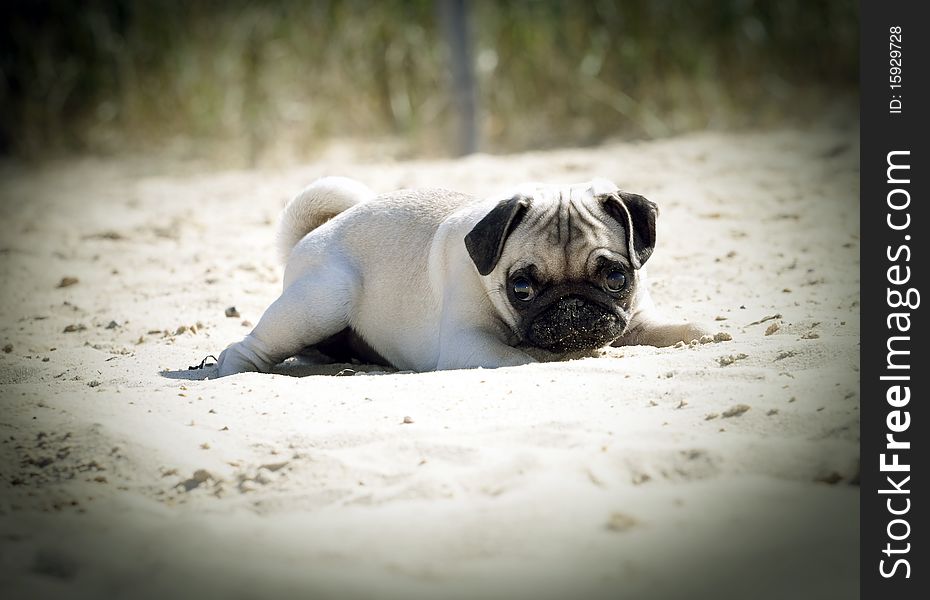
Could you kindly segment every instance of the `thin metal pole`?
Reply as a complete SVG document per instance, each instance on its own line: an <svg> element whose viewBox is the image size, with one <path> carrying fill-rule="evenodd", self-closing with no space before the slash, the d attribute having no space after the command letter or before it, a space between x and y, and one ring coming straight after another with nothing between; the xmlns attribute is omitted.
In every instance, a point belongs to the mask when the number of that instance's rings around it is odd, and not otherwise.
<svg viewBox="0 0 930 600"><path fill-rule="evenodd" d="M436 0L442 34L447 44L451 74L452 94L458 118L458 137L456 150L461 156L476 152L479 148L478 111L477 85L474 71L471 32L467 0Z"/></svg>

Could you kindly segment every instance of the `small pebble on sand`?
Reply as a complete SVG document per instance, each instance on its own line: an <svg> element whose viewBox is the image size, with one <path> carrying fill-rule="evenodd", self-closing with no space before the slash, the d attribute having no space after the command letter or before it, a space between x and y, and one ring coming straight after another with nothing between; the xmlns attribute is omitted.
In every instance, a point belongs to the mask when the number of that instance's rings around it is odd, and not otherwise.
<svg viewBox="0 0 930 600"><path fill-rule="evenodd" d="M631 516L620 512L612 512L609 516L606 524L606 528L611 531L618 532L624 532L630 530L639 524L638 520Z"/></svg>
<svg viewBox="0 0 930 600"><path fill-rule="evenodd" d="M739 416L750 410L751 406L744 404L738 404L728 409L722 413L722 418L729 418Z"/></svg>
<svg viewBox="0 0 930 600"><path fill-rule="evenodd" d="M722 367L731 365L736 362L744 359L749 357L745 353L740 353L735 355L729 355L718 358L718 362Z"/></svg>
<svg viewBox="0 0 930 600"><path fill-rule="evenodd" d="M254 478L256 482L263 485L267 485L274 482L278 478L273 472L268 469L264 468L259 468Z"/></svg>
<svg viewBox="0 0 930 600"><path fill-rule="evenodd" d="M198 469L192 475L191 479L198 483L203 483L207 481L212 478L212 474L208 471L204 469Z"/></svg>
<svg viewBox="0 0 930 600"><path fill-rule="evenodd" d="M77 277L67 276L62 278L57 286L59 288L63 288L72 286L80 282Z"/></svg>
<svg viewBox="0 0 930 600"><path fill-rule="evenodd" d="M239 312L235 306L231 306L225 309L225 316L231 318L237 318L241 316Z"/></svg>

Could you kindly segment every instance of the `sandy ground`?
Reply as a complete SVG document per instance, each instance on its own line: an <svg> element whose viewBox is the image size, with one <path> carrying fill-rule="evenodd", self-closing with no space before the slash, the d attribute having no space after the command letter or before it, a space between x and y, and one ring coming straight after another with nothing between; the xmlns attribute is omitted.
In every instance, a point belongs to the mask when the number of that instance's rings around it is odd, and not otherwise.
<svg viewBox="0 0 930 600"><path fill-rule="evenodd" d="M155 174L144 161L86 159L29 170L0 170L0 347L0 549L0 582L5 598L66 597L604 598L858 598L858 264L858 133L825 131L695 135L655 142L450 161L352 163L334 155L296 170ZM282 271L275 259L273 223L285 199L320 174L352 174L379 191L435 184L481 194L524 180L580 181L600 174L661 204L657 249L649 264L653 296L666 313L732 334L732 341L674 348L628 347L595 358L506 369L408 374L355 365L355 377L332 377L342 366L285 365L274 375L246 374L212 381L212 370L186 370L245 334L279 292Z"/></svg>

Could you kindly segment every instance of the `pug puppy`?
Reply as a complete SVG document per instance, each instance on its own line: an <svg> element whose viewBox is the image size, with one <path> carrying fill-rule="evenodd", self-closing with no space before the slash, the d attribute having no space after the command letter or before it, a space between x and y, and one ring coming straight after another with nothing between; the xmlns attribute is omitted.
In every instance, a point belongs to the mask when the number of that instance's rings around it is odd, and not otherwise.
<svg viewBox="0 0 930 600"><path fill-rule="evenodd" d="M329 176L314 182L285 206L279 228L280 255L286 264L283 292L244 339L229 346L218 358L219 376L249 371L269 372L276 364L312 346L335 358L355 357L413 371L513 366L614 345L641 344L663 346L699 338L705 331L694 324L668 322L659 317L649 296L644 266L655 249L657 205L638 194L624 192L605 178L570 186L526 184L502 196L483 199L444 189L402 190L378 196L356 180Z"/></svg>

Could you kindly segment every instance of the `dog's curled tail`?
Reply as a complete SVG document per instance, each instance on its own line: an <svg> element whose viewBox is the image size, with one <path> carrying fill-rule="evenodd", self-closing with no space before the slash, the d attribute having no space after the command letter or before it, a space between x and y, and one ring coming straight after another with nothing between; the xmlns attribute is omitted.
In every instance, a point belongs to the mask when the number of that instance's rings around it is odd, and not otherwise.
<svg viewBox="0 0 930 600"><path fill-rule="evenodd" d="M287 203L281 214L277 237L279 253L282 263L286 263L295 245L306 235L327 221L355 205L373 198L375 193L360 182L346 177L330 176L316 180Z"/></svg>

